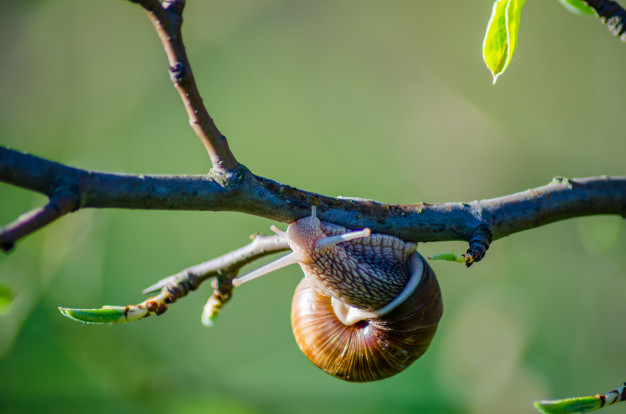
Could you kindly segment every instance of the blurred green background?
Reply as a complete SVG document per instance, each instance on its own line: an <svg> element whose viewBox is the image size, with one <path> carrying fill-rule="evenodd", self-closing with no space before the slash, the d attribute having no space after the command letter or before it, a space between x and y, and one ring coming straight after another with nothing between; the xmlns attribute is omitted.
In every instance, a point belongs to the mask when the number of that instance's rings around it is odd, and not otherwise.
<svg viewBox="0 0 626 414"><path fill-rule="evenodd" d="M0 412L5 413L319 413L533 413L533 400L608 392L626 379L624 315L626 308L626 222L616 217L594 217L564 221L495 242L485 260L467 271L461 264L433 262L444 293L445 315L429 352L404 373L379 383L353 384L338 381L314 367L300 352L292 337L289 319L290 298L301 273L295 266L243 287L210 330L200 325L200 312L211 290L208 284L170 308L164 316L126 325L97 327L78 324L61 316L56 306L87 307L143 301L141 289L170 274L244 245L252 232L267 232L271 221L235 213L86 210L71 215L20 242L12 253L0 256L0 284L12 287L16 300L0 314ZM481 56L482 37L491 9L491 1L219 0L187 2L184 30L188 52L205 102L238 159L256 173L301 188L329 195L358 196L393 203L467 201L504 195L545 184L556 176L625 175L624 105L626 50L598 21L570 14L555 1L529 1L523 11L518 49L509 69L494 88ZM180 100L169 82L164 51L141 8L124 1L57 1L3 2L0 30L4 42L0 73L0 143L76 167L129 173L200 174L209 171L208 158L189 126ZM41 196L0 183L0 224L46 201ZM423 255L465 249L463 242L421 244Z"/></svg>

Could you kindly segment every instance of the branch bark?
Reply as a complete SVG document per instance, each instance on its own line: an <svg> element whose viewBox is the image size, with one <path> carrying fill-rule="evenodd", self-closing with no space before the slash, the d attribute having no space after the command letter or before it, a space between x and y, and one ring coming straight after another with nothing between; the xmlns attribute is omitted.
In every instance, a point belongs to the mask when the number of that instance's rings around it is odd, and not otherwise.
<svg viewBox="0 0 626 414"><path fill-rule="evenodd" d="M626 42L626 10L619 4L615 1L609 0L584 0L588 5L594 9L596 13L603 23L605 23L610 32L615 36L619 38L622 42Z"/></svg>
<svg viewBox="0 0 626 414"><path fill-rule="evenodd" d="M147 294L154 293L165 289L176 290L177 286L186 285L190 287L186 290L193 290L206 280L219 275L229 275L229 278L234 278L242 267L258 259L277 252L288 250L289 248L285 240L277 236L255 235L251 243L238 249L198 265L193 266L173 275L163 279L155 284L145 289L142 293Z"/></svg>
<svg viewBox="0 0 626 414"><path fill-rule="evenodd" d="M193 128L204 144L212 160L213 168L208 176L169 176L110 174L77 169L0 146L0 180L18 186L48 195L50 204L0 230L0 244L7 249L19 239L74 209L83 208L111 208L237 211L285 222L292 222L308 214L312 205L318 206L319 218L353 229L367 227L375 232L391 234L409 241L465 240L471 243L467 253L470 262L480 260L492 241L520 231L567 218L592 214L619 214L626 217L626 177L604 177L554 181L543 187L495 199L458 203L396 205L361 199L334 198L304 191L252 174L247 168L237 162L224 137L215 125L202 102L183 43L181 31L184 0L132 0L146 11L162 42L170 67L171 80L182 98ZM617 3L606 0L588 0L601 16L608 19L621 9ZM68 202L58 208L61 192Z"/></svg>
<svg viewBox="0 0 626 414"><path fill-rule="evenodd" d="M374 232L391 234L406 240L420 242L452 240L466 240L478 253L482 245L485 251L490 241L556 221L574 217L596 214L616 214L626 217L626 177L598 177L575 179L557 178L545 186L498 198L468 202L453 202L436 204L420 203L407 205L387 204L365 199L335 198L305 191L255 175L242 165L229 172L213 172L207 176L170 176L115 174L89 171L70 167L0 146L0 181L41 193L52 197L60 190L72 193L78 202L77 208L108 208L184 210L236 211L284 222L291 222L310 214L311 205L317 206L320 219L354 229L368 227Z"/></svg>
<svg viewBox="0 0 626 414"><path fill-rule="evenodd" d="M151 21L163 45L169 64L170 78L181 98L188 115L190 124L194 131L201 140L209 155L214 169L220 171L234 170L239 164L230 150L226 138L219 130L210 116L204 104L196 83L186 51L182 36L182 15L185 5L185 0L174 0L164 1L162 5L158 0L130 0L143 7Z"/></svg>
<svg viewBox="0 0 626 414"><path fill-rule="evenodd" d="M76 209L77 205L77 201L73 194L60 191L50 198L49 203L44 206L35 209L18 217L16 220L0 230L0 249L7 251L12 249L16 241L40 229L66 214Z"/></svg>

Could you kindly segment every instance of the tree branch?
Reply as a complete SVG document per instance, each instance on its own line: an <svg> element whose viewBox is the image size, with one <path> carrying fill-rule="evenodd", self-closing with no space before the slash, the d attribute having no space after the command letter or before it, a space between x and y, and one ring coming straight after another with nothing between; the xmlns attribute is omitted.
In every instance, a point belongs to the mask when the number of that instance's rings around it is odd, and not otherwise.
<svg viewBox="0 0 626 414"><path fill-rule="evenodd" d="M220 309L231 299L233 286L231 281L243 266L267 255L280 251L287 250L288 246L285 240L277 236L252 235L253 241L248 245L201 264L191 267L164 279L143 291L144 294L153 293L157 294L136 305L118 306L106 306L100 309L87 309L59 308L63 314L73 319L90 323L120 323L132 321L154 315L161 315L168 309L169 305L184 297L190 292L197 289L204 281L215 277L214 292L204 309L202 320L205 325L211 325L213 320L218 314Z"/></svg>
<svg viewBox="0 0 626 414"><path fill-rule="evenodd" d="M537 227L557 221L575 217L599 214L616 214L626 218L626 177L601 177L570 179L557 177L547 185L504 197L477 202L484 205L483 211L489 216L492 225L494 240L525 230Z"/></svg>
<svg viewBox="0 0 626 414"><path fill-rule="evenodd" d="M610 32L615 36L619 38L622 42L626 42L626 27L625 23L626 19L626 10L619 4L615 1L607 0L584 0L589 6L593 8L602 22L606 24Z"/></svg>
<svg viewBox="0 0 626 414"><path fill-rule="evenodd" d="M88 171L67 166L0 146L0 181L52 196L61 188L72 192L79 202L78 208L117 208L140 209L237 211L284 222L292 222L309 214L311 205L317 205L320 219L354 229L368 227L374 232L391 234L408 241L431 241L460 240L469 241L476 253L476 259L482 256L490 241L556 221L579 216L598 214L614 214L626 216L626 177L603 177L572 179L557 178L545 186L498 198L464 203L457 202L436 204L420 203L407 205L387 204L365 199L334 198L297 189L253 174L241 164L235 171L219 173L214 171L208 176L170 176L115 174Z"/></svg>
<svg viewBox="0 0 626 414"><path fill-rule="evenodd" d="M179 94L182 100L188 115L190 124L194 131L202 141L210 157L214 170L225 171L236 169L239 164L230 150L226 138L218 129L208 112L199 93L182 38L182 14L185 4L184 0L174 0L164 1L162 6L157 0L130 0L144 8L158 34L164 48L169 64L170 78Z"/></svg>
<svg viewBox="0 0 626 414"><path fill-rule="evenodd" d="M277 236L254 235L250 237L254 240L248 245L201 264L191 267L164 279L144 290L144 294L160 292L155 298L162 297L166 298L165 304L167 305L185 296L191 291L196 289L206 280L215 278L213 284L214 292L205 305L202 320L204 325L210 325L221 309L231 298L233 289L232 280L243 266L268 255L281 251L285 251L289 248L285 239Z"/></svg>
<svg viewBox="0 0 626 414"><path fill-rule="evenodd" d="M259 234L251 236L253 241L248 245L201 264L193 266L173 275L163 279L157 283L145 289L142 293L148 294L178 286L189 285L191 290L195 289L204 281L214 276L227 274L234 278L240 269L244 266L256 260L276 252L287 250L288 246L285 240L275 235L269 236Z"/></svg>
<svg viewBox="0 0 626 414"><path fill-rule="evenodd" d="M77 208L78 202L72 193L60 191L49 199L51 200L44 206L33 210L20 216L16 220L5 227L0 229L0 249L7 251L12 249L16 241L38 230Z"/></svg>

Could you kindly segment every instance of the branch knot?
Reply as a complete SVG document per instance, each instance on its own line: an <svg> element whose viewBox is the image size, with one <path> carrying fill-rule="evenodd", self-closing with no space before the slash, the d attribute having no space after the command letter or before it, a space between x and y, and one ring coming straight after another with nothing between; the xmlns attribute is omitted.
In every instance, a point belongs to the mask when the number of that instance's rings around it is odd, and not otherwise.
<svg viewBox="0 0 626 414"><path fill-rule="evenodd" d="M186 67L183 63L179 62L176 62L174 66L169 67L170 77L171 81L175 83L180 83L184 78L187 72Z"/></svg>
<svg viewBox="0 0 626 414"><path fill-rule="evenodd" d="M211 179L223 189L232 189L238 187L245 179L247 177L251 175L250 171L243 165L239 164L236 168L229 170L223 169L218 166L213 166L208 174Z"/></svg>

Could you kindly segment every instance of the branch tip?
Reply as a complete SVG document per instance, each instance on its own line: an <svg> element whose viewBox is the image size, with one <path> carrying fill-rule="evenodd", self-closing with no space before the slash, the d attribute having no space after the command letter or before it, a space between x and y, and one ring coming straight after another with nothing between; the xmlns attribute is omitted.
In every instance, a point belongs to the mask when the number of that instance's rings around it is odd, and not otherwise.
<svg viewBox="0 0 626 414"><path fill-rule="evenodd" d="M493 236L491 229L485 223L476 228L469 240L469 247L465 255L465 262L467 267L469 267L474 263L483 259L491 243Z"/></svg>
<svg viewBox="0 0 626 414"><path fill-rule="evenodd" d="M158 316L164 313L168 309L169 297L165 294L160 294L136 305L118 306L103 306L102 308L90 309L83 309L59 307L59 311L65 316L76 321L93 324L103 324L122 323L129 322L141 319L154 315Z"/></svg>
<svg viewBox="0 0 626 414"><path fill-rule="evenodd" d="M626 42L626 11L618 2L610 0L583 0L592 8L593 8L599 18L613 35L619 38L622 42Z"/></svg>
<svg viewBox="0 0 626 414"><path fill-rule="evenodd" d="M163 10L163 7L160 1L156 0L128 0L132 3L138 4L139 5L147 11L152 13Z"/></svg>
<svg viewBox="0 0 626 414"><path fill-rule="evenodd" d="M44 206L36 208L28 212L23 214L3 228L0 229L0 248L5 251L11 250L14 246L16 242L28 235L42 228L63 216L78 209L79 205L78 197L74 193L67 191L60 191L50 197L49 202Z"/></svg>
<svg viewBox="0 0 626 414"><path fill-rule="evenodd" d="M208 300L203 309L201 319L201 323L205 326L212 327L222 308L229 302L232 297L233 287L231 275L221 275L213 280L212 285L214 292Z"/></svg>
<svg viewBox="0 0 626 414"><path fill-rule="evenodd" d="M163 0L162 5L163 9L173 11L181 15L183 11L186 4L186 0Z"/></svg>
<svg viewBox="0 0 626 414"><path fill-rule="evenodd" d="M16 242L8 240L4 240L0 245L0 249L4 251L4 252L8 252L12 250L14 247ZM1 233L0 236L1 238Z"/></svg>

